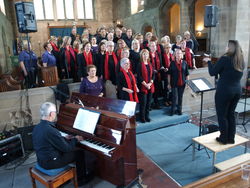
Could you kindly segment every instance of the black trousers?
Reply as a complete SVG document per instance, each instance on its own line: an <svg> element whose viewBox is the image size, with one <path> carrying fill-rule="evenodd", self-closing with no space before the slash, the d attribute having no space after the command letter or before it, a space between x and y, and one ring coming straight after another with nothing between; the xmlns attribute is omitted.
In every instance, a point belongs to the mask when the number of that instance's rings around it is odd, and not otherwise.
<svg viewBox="0 0 250 188"><path fill-rule="evenodd" d="M235 109L240 98L241 94L240 92L238 93L232 93L225 91L216 91L215 98L215 103L217 116L219 125L220 135L221 140L226 142L234 140L235 135L236 131L235 112Z"/></svg>
<svg viewBox="0 0 250 188"><path fill-rule="evenodd" d="M152 93L144 94L146 93L139 92L139 109L140 119L145 120L145 118L149 118L149 111L152 98Z"/></svg>
<svg viewBox="0 0 250 188"><path fill-rule="evenodd" d="M183 94L185 89L185 85L182 86L172 87L172 101L171 112L174 113L176 109L176 107L178 112L182 112L182 104Z"/></svg>
<svg viewBox="0 0 250 188"><path fill-rule="evenodd" d="M62 153L57 159L53 160L45 161L39 161L38 159L38 163L42 168L47 169L53 169L65 167L68 164L74 162L76 163L77 179L80 180L87 176L85 160L85 154L84 150L77 150L72 152Z"/></svg>
<svg viewBox="0 0 250 188"><path fill-rule="evenodd" d="M27 71L27 76L25 76L25 85L27 89L36 87L36 80L37 74L37 70L33 69L34 70Z"/></svg>
<svg viewBox="0 0 250 188"><path fill-rule="evenodd" d="M160 79L161 78L156 77L159 75L157 74L155 74L154 84L155 88L155 91L153 95L154 101L155 104L159 104L159 100L158 99L161 95L163 90L162 87L162 83Z"/></svg>
<svg viewBox="0 0 250 188"><path fill-rule="evenodd" d="M163 94L164 102L169 102L170 100L170 93L168 87L168 80L167 76L166 76L163 81Z"/></svg>

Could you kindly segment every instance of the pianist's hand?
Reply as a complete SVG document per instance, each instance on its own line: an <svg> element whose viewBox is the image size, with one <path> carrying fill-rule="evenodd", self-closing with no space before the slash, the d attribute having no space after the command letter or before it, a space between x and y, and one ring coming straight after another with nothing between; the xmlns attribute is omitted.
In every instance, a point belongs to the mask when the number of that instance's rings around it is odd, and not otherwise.
<svg viewBox="0 0 250 188"><path fill-rule="evenodd" d="M83 137L78 135L74 137L79 141L82 141L83 139Z"/></svg>

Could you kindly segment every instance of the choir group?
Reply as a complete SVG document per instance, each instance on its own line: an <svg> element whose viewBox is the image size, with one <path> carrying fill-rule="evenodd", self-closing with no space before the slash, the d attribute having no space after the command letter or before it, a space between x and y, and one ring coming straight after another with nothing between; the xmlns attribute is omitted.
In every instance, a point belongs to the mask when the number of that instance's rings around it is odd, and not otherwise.
<svg viewBox="0 0 250 188"><path fill-rule="evenodd" d="M166 106L171 106L171 110L169 115L177 114L182 115L182 99L186 81L188 78L189 73L188 69L196 69L193 50L194 48L194 43L190 36L189 31L186 31L183 36L177 34L175 43L171 44L169 36L163 36L160 40L150 32L145 33L145 37L141 34L133 34L132 29L130 28L119 27L108 29L101 27L95 35L91 35L89 29L85 29L82 35L78 35L76 26L73 26L70 36L64 36L62 42L57 37L53 36L44 44L45 51L42 56L42 66L46 67L51 66L57 66L59 79L71 79L75 82L81 81L80 92L102 97L102 96L132 101L139 103L140 119L142 123L150 121L149 112L151 108L160 109L159 97L163 97ZM24 49L19 56L19 60L28 88L36 87L37 56L32 52L31 45L24 44ZM151 100L153 100L153 104L151 106Z"/></svg>

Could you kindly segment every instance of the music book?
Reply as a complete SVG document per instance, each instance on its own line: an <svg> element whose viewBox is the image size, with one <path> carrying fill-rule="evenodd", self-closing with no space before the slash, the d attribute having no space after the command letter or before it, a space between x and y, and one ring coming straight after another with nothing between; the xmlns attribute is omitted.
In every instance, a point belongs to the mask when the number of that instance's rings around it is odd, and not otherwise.
<svg viewBox="0 0 250 188"><path fill-rule="evenodd" d="M191 88L194 92L199 93L197 92L201 92L213 90L216 88L206 79L204 78L198 78L196 79L188 80L187 83Z"/></svg>
<svg viewBox="0 0 250 188"><path fill-rule="evenodd" d="M93 134L95 130L96 126L100 116L100 112L98 112L82 108L79 108L79 109L74 122L73 127L74 128L88 133Z"/></svg>

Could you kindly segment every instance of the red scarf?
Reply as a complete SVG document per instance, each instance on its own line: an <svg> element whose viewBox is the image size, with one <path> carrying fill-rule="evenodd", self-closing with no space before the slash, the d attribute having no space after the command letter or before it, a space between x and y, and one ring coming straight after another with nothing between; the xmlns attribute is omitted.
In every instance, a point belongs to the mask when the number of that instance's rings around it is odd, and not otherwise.
<svg viewBox="0 0 250 188"><path fill-rule="evenodd" d="M141 64L142 77L145 82L147 83L151 80L148 80L148 72L145 64L144 63L143 61ZM148 90L142 83L141 85L141 92L142 92L146 94L148 94L148 92L154 93L154 84L152 84L150 90ZM150 63L148 64L150 71L150 78L152 78L153 73L153 69L151 64Z"/></svg>
<svg viewBox="0 0 250 188"><path fill-rule="evenodd" d="M104 76L105 80L109 80L110 77L109 72L109 68L108 64L109 60L108 62L109 58L109 52L106 52L104 66ZM117 66L118 61L116 56L114 52L112 52L113 59L115 64L115 71Z"/></svg>
<svg viewBox="0 0 250 188"><path fill-rule="evenodd" d="M153 68L155 68L153 69L158 71L157 73L157 77L159 81L161 79L161 75L159 71L160 69L161 68L160 61L159 57L157 52L155 52L155 58L153 58L152 54L150 51L150 56Z"/></svg>
<svg viewBox="0 0 250 188"><path fill-rule="evenodd" d="M51 45L54 51L59 52L60 51L56 45L57 44L55 44L52 42L50 42Z"/></svg>
<svg viewBox="0 0 250 188"><path fill-rule="evenodd" d="M90 52L87 54L84 50L83 54L86 62L86 66L93 64L93 62L92 53Z"/></svg>
<svg viewBox="0 0 250 188"><path fill-rule="evenodd" d="M127 73L123 68L121 71L123 74L125 78L127 86L129 87L127 88L133 90L133 93L129 93L129 97L130 101L134 101L138 103L139 102L137 94L136 82L135 78L133 74L129 69ZM131 81L130 78L128 74L130 74L130 75L132 79Z"/></svg>
<svg viewBox="0 0 250 188"><path fill-rule="evenodd" d="M175 63L176 61L176 66L178 70L178 79L177 86L183 86L182 71L182 59L179 64L176 60Z"/></svg>
<svg viewBox="0 0 250 188"><path fill-rule="evenodd" d="M192 68L193 67L192 64L192 56L190 50L191 49L186 47L185 50L185 58L189 67Z"/></svg>
<svg viewBox="0 0 250 188"><path fill-rule="evenodd" d="M74 47L74 51L77 55L79 52L79 50L75 48Z"/></svg>
<svg viewBox="0 0 250 188"><path fill-rule="evenodd" d="M118 49L117 52L117 56L119 60L121 59L121 55L122 49Z"/></svg>
<svg viewBox="0 0 250 188"><path fill-rule="evenodd" d="M159 69L160 71L160 60L157 52L155 52L155 59L153 56L151 52L150 51L150 56L153 68L158 71Z"/></svg>
<svg viewBox="0 0 250 188"><path fill-rule="evenodd" d="M157 49L158 53L161 53L161 49L159 44L157 44Z"/></svg>
<svg viewBox="0 0 250 188"><path fill-rule="evenodd" d="M71 65L70 67L71 59L71 55L73 57L74 61L75 62L76 62L76 57L75 56L74 50L70 47L69 46L67 50L67 47L65 47L65 55L67 60L68 66L68 70L70 73L71 69ZM77 70L77 67L76 63L75 64L75 70Z"/></svg>
<svg viewBox="0 0 250 188"><path fill-rule="evenodd" d="M172 60L172 54L169 53L169 57L168 54L165 53L163 54L164 56L165 68L169 68L170 66L170 64Z"/></svg>

